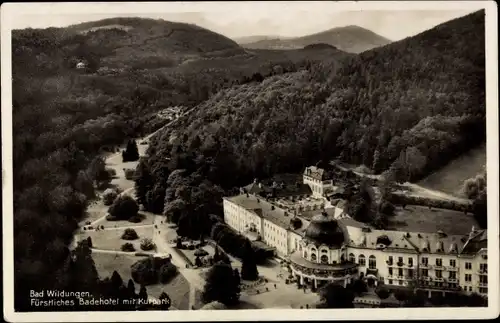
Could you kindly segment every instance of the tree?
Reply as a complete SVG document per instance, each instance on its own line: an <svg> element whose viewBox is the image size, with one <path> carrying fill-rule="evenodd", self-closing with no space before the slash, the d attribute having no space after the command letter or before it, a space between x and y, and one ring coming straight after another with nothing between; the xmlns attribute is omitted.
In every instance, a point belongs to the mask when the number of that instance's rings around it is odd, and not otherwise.
<svg viewBox="0 0 500 323"><path fill-rule="evenodd" d="M354 295L351 291L347 289L342 286L335 283L330 283L325 286L319 290L319 294L321 298L321 307L332 308L353 308Z"/></svg>
<svg viewBox="0 0 500 323"><path fill-rule="evenodd" d="M110 173L107 171L105 161L103 157L101 156L96 156L91 162L88 168L88 172L90 176L90 178L94 181L96 186L98 187L102 186L103 183L107 183L111 180Z"/></svg>
<svg viewBox="0 0 500 323"><path fill-rule="evenodd" d="M391 293L388 289L383 287L380 287L375 290L375 291L378 297L383 300L388 298L389 297Z"/></svg>
<svg viewBox="0 0 500 323"><path fill-rule="evenodd" d="M171 304L171 299L167 293L163 291L159 297L160 302L161 302L160 306L161 310L167 310L170 308Z"/></svg>
<svg viewBox="0 0 500 323"><path fill-rule="evenodd" d="M237 268L235 268L233 272L234 272L235 282L236 285L239 286L240 286L241 282L240 274Z"/></svg>
<svg viewBox="0 0 500 323"><path fill-rule="evenodd" d="M352 284L350 289L357 295L360 295L367 292L367 286L365 282L361 279L356 279Z"/></svg>
<svg viewBox="0 0 500 323"><path fill-rule="evenodd" d="M115 271L117 270L113 271L111 278L111 282L114 289L116 290L120 289L123 285L123 281L121 277L117 271Z"/></svg>
<svg viewBox="0 0 500 323"><path fill-rule="evenodd" d="M103 193L103 201L104 205L108 206L113 204L113 203L118 196L118 191L117 193L116 189L108 188Z"/></svg>
<svg viewBox="0 0 500 323"><path fill-rule="evenodd" d="M150 171L148 163L145 159L141 159L138 164L136 168L135 175L135 183L134 185L136 198L139 204L146 205L146 197L148 192L153 188L154 184L154 179Z"/></svg>
<svg viewBox="0 0 500 323"><path fill-rule="evenodd" d="M220 262L214 265L209 271L206 279L206 283L202 295L203 303L209 303L213 301L218 301L228 306L237 304L240 296L240 288L237 284L237 280L230 265Z"/></svg>
<svg viewBox="0 0 500 323"><path fill-rule="evenodd" d="M122 156L123 162L136 161L139 159L139 154L137 144L135 140L129 140L127 144L126 149L122 152Z"/></svg>
<svg viewBox="0 0 500 323"><path fill-rule="evenodd" d="M244 247L244 255L242 261L241 278L244 280L254 281L254 280L258 279L259 274L258 271L255 258L255 253L251 245L250 241L246 240Z"/></svg>
<svg viewBox="0 0 500 323"><path fill-rule="evenodd" d="M108 210L109 214L117 219L121 219L126 220L137 215L139 210L139 207L136 201L131 197L127 195L122 195L115 199L115 200L111 206Z"/></svg>
<svg viewBox="0 0 500 323"><path fill-rule="evenodd" d="M474 217L478 223L481 228L486 229L487 229L487 195L486 190L485 190L480 193L480 194L473 202L472 206L473 210Z"/></svg>
<svg viewBox="0 0 500 323"><path fill-rule="evenodd" d="M87 244L89 248L92 248L93 247L92 240L90 236L88 236L86 240L87 240Z"/></svg>
<svg viewBox="0 0 500 323"><path fill-rule="evenodd" d="M147 302L148 298L147 290L145 285L141 285L140 290L138 296L139 299L144 302Z"/></svg>
<svg viewBox="0 0 500 323"><path fill-rule="evenodd" d="M127 286L127 293L130 298L135 298L137 296L136 293L135 289L135 285L132 279L129 279Z"/></svg>

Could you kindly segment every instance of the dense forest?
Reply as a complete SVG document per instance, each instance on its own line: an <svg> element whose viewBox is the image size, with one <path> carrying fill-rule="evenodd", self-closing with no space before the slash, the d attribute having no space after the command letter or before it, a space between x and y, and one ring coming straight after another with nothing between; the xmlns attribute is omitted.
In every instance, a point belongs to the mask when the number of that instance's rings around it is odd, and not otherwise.
<svg viewBox="0 0 500 323"><path fill-rule="evenodd" d="M329 62L309 64L305 69L292 73L269 77L262 82L239 85L220 91L198 107L195 112L173 129L165 130L154 138L148 152L149 159L141 164L143 172L150 175L147 183L138 181L138 192L154 192L146 206L156 212L161 211L161 200L165 199L165 212L171 212L175 206L175 213L198 218L202 213L193 211L207 205L203 213L212 213L221 207L221 203L208 198L202 202L192 200L189 191L200 190L199 184L202 179L207 192L223 190L226 194L256 178L265 178L278 173L299 172L306 166L325 160L337 159L352 164L363 164L377 173L384 172L397 182L414 181L441 167L460 154L485 141L485 99L484 12L482 11L446 23L413 37L348 58L340 64ZM165 195L165 190L176 193ZM191 228L199 234L199 228ZM175 175L175 182L169 177Z"/></svg>
<svg viewBox="0 0 500 323"><path fill-rule="evenodd" d="M334 49L307 50L284 53L263 51L248 53L231 40L210 31L191 25L135 18L102 21L62 28L13 30L12 34L13 88L14 231L16 310L29 310L29 290L36 290L60 288L70 290L77 285L72 285L73 269L68 264L70 254L68 248L78 221L83 218L89 201L95 194L95 183L101 181L105 170L103 164L94 158L103 151L113 151L116 146L161 127L167 121L157 117L157 112L170 106L194 107L222 89L235 85L261 81L267 76L296 71L316 60L335 59L348 55ZM85 62L85 69L75 68L78 62ZM167 62L159 57L173 58ZM143 56L149 53L157 58Z"/></svg>

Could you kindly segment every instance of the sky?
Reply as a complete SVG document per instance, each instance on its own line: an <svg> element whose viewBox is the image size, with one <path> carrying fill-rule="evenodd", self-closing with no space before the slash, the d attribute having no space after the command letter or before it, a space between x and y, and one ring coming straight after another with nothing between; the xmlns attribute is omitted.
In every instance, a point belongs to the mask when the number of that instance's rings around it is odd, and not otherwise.
<svg viewBox="0 0 500 323"><path fill-rule="evenodd" d="M19 17L11 19L12 29L29 28L63 27L73 24L113 17L143 17L195 24L232 38L258 35L292 37L303 36L342 26L355 25L368 29L391 40L399 40L419 33L439 24L475 11L479 8L472 6L457 5L458 1L448 1L441 5L429 2L419 5L410 4L402 5L403 2L391 2L384 5L373 5L373 3L344 3L340 4L332 2L252 2L243 2L206 3L143 3L139 5L131 3L110 3L68 4L64 7L52 4L48 7L24 7Z"/></svg>

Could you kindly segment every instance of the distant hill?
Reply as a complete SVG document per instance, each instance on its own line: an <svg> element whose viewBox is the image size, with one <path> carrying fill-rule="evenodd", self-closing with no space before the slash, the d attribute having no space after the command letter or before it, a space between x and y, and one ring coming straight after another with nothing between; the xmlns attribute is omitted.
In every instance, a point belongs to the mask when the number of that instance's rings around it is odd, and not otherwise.
<svg viewBox="0 0 500 323"><path fill-rule="evenodd" d="M267 36L262 35L262 36L257 35L255 36L249 36L233 38L235 42L236 42L241 45L248 44L260 41L278 39L287 39L290 37L285 37L266 35Z"/></svg>
<svg viewBox="0 0 500 323"><path fill-rule="evenodd" d="M358 26L347 26L335 28L322 32L306 36L293 38L281 38L277 37L273 39L259 39L253 42L239 42L244 48L275 49L293 49L302 48L309 45L317 43L322 43L331 45L343 51L354 53L358 53L388 44L392 41L371 31Z"/></svg>

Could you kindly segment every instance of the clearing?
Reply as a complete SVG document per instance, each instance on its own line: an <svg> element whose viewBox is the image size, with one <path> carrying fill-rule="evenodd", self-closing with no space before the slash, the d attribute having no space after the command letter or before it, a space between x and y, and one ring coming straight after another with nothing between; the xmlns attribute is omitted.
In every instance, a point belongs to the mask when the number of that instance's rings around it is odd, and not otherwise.
<svg viewBox="0 0 500 323"><path fill-rule="evenodd" d="M455 235L467 234L471 230L472 226L478 226L478 225L473 216L473 215L451 210L434 208L429 209L428 207L409 205L404 210L400 207L396 207L396 215L390 219L389 228L390 229L401 231L427 232L434 233L441 230L448 234Z"/></svg>
<svg viewBox="0 0 500 323"><path fill-rule="evenodd" d="M461 191L463 183L466 179L471 178L482 172L486 162L486 146L484 143L483 145L470 151L455 159L439 170L424 179L418 183L421 186L427 188L441 191L455 196L464 197Z"/></svg>

